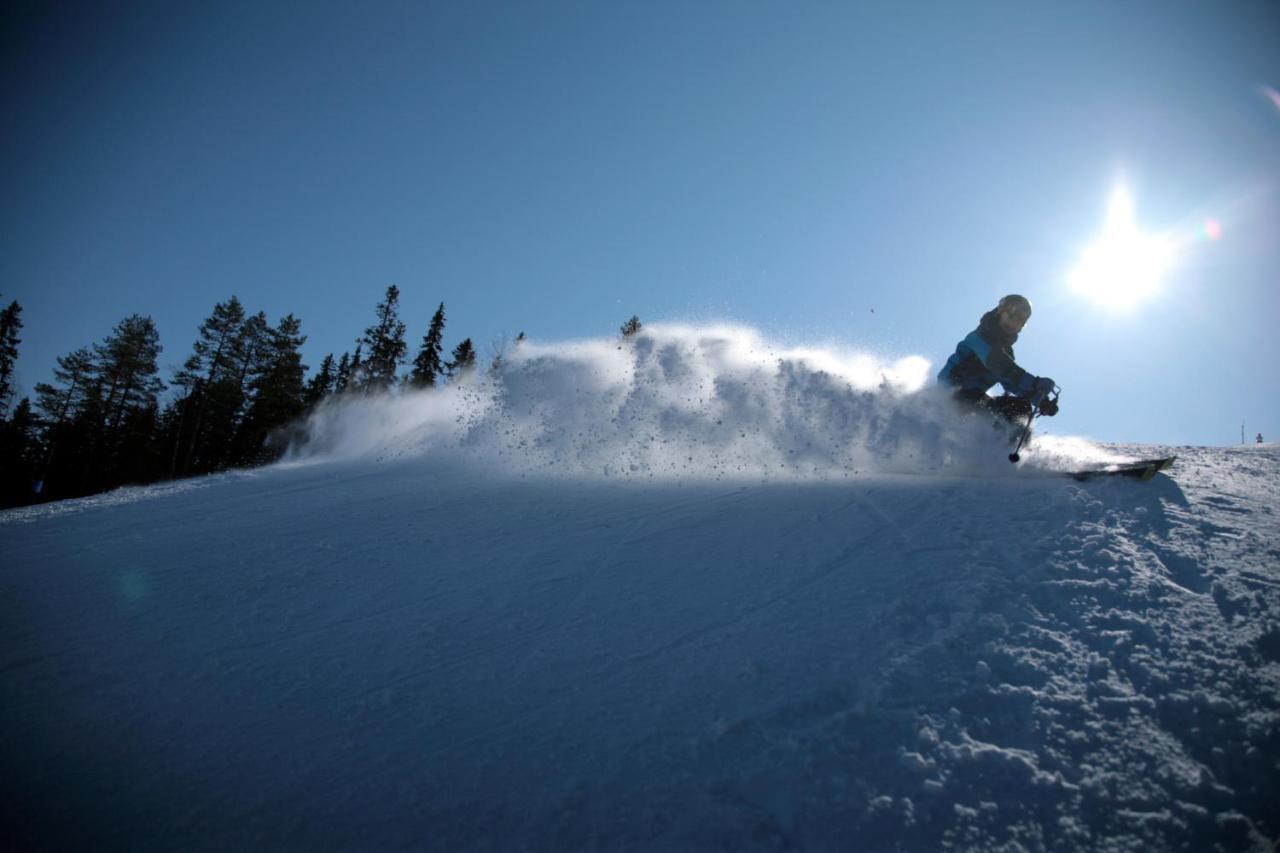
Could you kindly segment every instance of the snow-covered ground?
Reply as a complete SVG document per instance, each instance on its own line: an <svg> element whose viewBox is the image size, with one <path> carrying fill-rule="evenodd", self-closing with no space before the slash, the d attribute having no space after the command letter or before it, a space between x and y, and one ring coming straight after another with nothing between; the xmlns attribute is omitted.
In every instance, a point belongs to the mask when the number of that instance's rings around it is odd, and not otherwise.
<svg viewBox="0 0 1280 853"><path fill-rule="evenodd" d="M1178 464L1149 483L1113 479L1077 482L1054 470L1168 450L1043 437L1016 470L986 424L958 416L926 389L927 365L821 351L777 350L738 329L653 329L636 341L521 347L490 376L431 394L327 408L309 427L311 441L283 465L0 513L0 831L12 849L316 850L345 849L1269 850L1280 835L1280 447L1176 448Z"/></svg>

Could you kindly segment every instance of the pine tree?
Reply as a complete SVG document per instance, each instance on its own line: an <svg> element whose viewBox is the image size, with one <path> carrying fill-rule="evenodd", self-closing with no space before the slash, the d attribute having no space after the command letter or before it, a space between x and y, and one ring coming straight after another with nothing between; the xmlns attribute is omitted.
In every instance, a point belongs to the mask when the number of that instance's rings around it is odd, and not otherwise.
<svg viewBox="0 0 1280 853"><path fill-rule="evenodd" d="M475 366L476 354L470 338L467 338L454 348L451 361L445 365L449 378L464 374Z"/></svg>
<svg viewBox="0 0 1280 853"><path fill-rule="evenodd" d="M305 376L308 366L302 362L301 347L307 340L306 336L300 334L301 320L290 314L285 316L271 333L271 367L269 386L276 397L289 411L287 417L295 417L305 406ZM332 363L331 355L327 360Z"/></svg>
<svg viewBox="0 0 1280 853"><path fill-rule="evenodd" d="M232 375L212 389L213 418L207 438L203 470L220 470L243 461L247 446L252 440L244 431L247 414L252 401L252 385L259 377L271 370L271 329L264 311L245 318L239 330Z"/></svg>
<svg viewBox="0 0 1280 853"><path fill-rule="evenodd" d="M174 384L188 390L197 382L207 386L229 373L236 360L236 352L242 327L245 320L245 310L234 294L227 302L215 304L212 315L199 326L197 340L193 346L193 352L174 379Z"/></svg>
<svg viewBox="0 0 1280 853"><path fill-rule="evenodd" d="M435 385L437 377L443 373L444 367L441 360L443 348L442 339L445 322L444 305L442 301L430 322L428 331L424 337L420 351L414 361L409 384L415 388L431 387Z"/></svg>
<svg viewBox="0 0 1280 853"><path fill-rule="evenodd" d="M318 372L307 383L303 398L304 405L308 408L313 408L329 396L334 393L336 377L334 360L332 354L327 354L323 360Z"/></svg>
<svg viewBox="0 0 1280 853"><path fill-rule="evenodd" d="M13 393L12 376L18 355L18 345L22 342L17 333L22 329L21 313L22 309L18 302L14 301L0 313L0 418L7 414Z"/></svg>
<svg viewBox="0 0 1280 853"><path fill-rule="evenodd" d="M151 418L144 421L153 428L158 396L165 386L158 374L157 360L162 347L152 318L134 314L122 320L102 342L94 346L96 373L89 400L91 404L81 415L81 427L92 431L87 437L88 457L84 460L79 489L94 492L120 484L123 477L133 477L133 470L125 450L125 439L132 436L138 421L151 411Z"/></svg>
<svg viewBox="0 0 1280 853"><path fill-rule="evenodd" d="M54 370L54 378L63 387L58 387L45 383L37 383L36 388L38 409L46 426L50 426L65 422L83 408L91 382L96 374L96 365L88 348L81 348L57 359L57 366Z"/></svg>
<svg viewBox="0 0 1280 853"><path fill-rule="evenodd" d="M633 315L621 328L621 333L624 339L635 335L641 330L642 324L637 314Z"/></svg>
<svg viewBox="0 0 1280 853"><path fill-rule="evenodd" d="M192 353L174 379L174 384L185 390L184 400L179 406L180 411L171 457L170 474L189 470L193 462L201 456L201 444L211 397L215 388L230 379L237 361L246 311L234 294L227 302L216 304L210 317L201 324ZM185 442L185 451L181 452L182 462L179 467L180 449ZM189 418L192 424L189 430L183 430Z"/></svg>
<svg viewBox="0 0 1280 853"><path fill-rule="evenodd" d="M97 382L98 366L89 348L81 348L57 359L54 377L58 386L40 382L36 385L37 403L43 445L33 478L33 493L44 498L73 495L81 492L79 487L99 432L98 423L101 406L100 388Z"/></svg>
<svg viewBox="0 0 1280 853"><path fill-rule="evenodd" d="M273 351L272 330L264 312L260 311L246 320L241 329L241 333L237 369L237 383L241 391L247 393L251 381L258 374L269 370Z"/></svg>
<svg viewBox="0 0 1280 853"><path fill-rule="evenodd" d="M407 347L404 337L406 326L398 317L399 290L394 284L387 289L384 301L378 304L376 311L377 322L365 331L362 342L368 346L368 355L365 363L367 378L364 388L367 392L385 392L393 385L398 368L404 359Z"/></svg>
<svg viewBox="0 0 1280 853"><path fill-rule="evenodd" d="M285 426L302 414L305 408L304 378L306 366L302 363L300 349L307 338L300 334L301 321L290 314L283 318L276 328L268 330L264 358L250 383L253 399L244 420L238 442L238 459L242 462L264 462L276 457L281 448L264 448L268 437L275 429Z"/></svg>
<svg viewBox="0 0 1280 853"><path fill-rule="evenodd" d="M151 318L135 314L122 320L101 344L95 345L95 353L98 369L97 381L104 392L103 427L110 431L118 430L126 413L155 406L158 395L166 387L158 375L157 359L163 348L160 344L158 332Z"/></svg>

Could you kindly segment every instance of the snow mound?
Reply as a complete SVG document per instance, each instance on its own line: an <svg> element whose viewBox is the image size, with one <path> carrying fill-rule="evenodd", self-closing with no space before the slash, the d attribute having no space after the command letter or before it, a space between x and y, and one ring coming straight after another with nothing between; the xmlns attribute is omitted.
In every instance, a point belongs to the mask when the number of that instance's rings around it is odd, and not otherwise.
<svg viewBox="0 0 1280 853"><path fill-rule="evenodd" d="M992 480L884 476L843 482L687 483L481 478L449 457L277 466L161 493L136 490L65 512L33 507L20 524L0 524L0 767L0 821L14 850L594 850L1147 851L1272 851L1280 830L1280 571L1280 452L1275 446L1177 449L1178 465L1147 483L1026 476ZM1150 456L1163 448L1107 445L1107 453Z"/></svg>
<svg viewBox="0 0 1280 853"><path fill-rule="evenodd" d="M344 398L322 407L306 422L304 438L291 450L290 461L366 457L395 458L424 455L462 459L494 471L591 477L705 480L738 479L805 480L841 479L866 473L935 471L943 465L959 473L1007 473L1006 448L992 437L991 423L959 413L932 383L931 363L917 355L890 361L869 354L818 347L786 348L772 344L752 329L728 326L657 325L627 340L593 340L547 344L521 342L489 371L437 389L393 396ZM1088 456L1081 448L1062 446L1057 456Z"/></svg>

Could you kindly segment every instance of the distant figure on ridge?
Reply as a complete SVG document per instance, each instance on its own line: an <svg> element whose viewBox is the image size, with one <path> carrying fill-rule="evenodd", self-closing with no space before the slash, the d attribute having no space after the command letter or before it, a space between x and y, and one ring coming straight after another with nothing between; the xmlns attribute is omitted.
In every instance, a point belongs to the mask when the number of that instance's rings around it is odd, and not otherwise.
<svg viewBox="0 0 1280 853"><path fill-rule="evenodd" d="M1256 439L1256 443L1260 444L1264 443L1263 435L1259 432L1257 435Z"/></svg>
<svg viewBox="0 0 1280 853"><path fill-rule="evenodd" d="M983 315L977 328L961 341L938 375L939 384L955 389L953 397L963 405L996 413L1012 424L1021 426L1029 423L1035 406L1039 406L1040 413L1049 416L1056 414L1057 405L1054 399L1046 399L1057 386L1052 378L1034 376L1016 364L1012 346L1032 312L1030 301L1021 295L1011 294L1002 298L996 307ZM997 383L1007 392L999 397L988 396L987 391Z"/></svg>

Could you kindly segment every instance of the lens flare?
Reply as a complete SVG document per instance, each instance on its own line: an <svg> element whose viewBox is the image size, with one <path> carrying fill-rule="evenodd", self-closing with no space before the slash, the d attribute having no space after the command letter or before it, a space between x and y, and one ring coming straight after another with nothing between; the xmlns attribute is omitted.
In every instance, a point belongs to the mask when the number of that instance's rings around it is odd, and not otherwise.
<svg viewBox="0 0 1280 853"><path fill-rule="evenodd" d="M1205 222L1203 228L1203 234L1204 238L1212 242L1218 241L1222 236L1222 227L1219 221L1210 217Z"/></svg>
<svg viewBox="0 0 1280 853"><path fill-rule="evenodd" d="M1275 88L1264 85L1259 87L1261 94L1265 97L1280 111L1280 93Z"/></svg>

